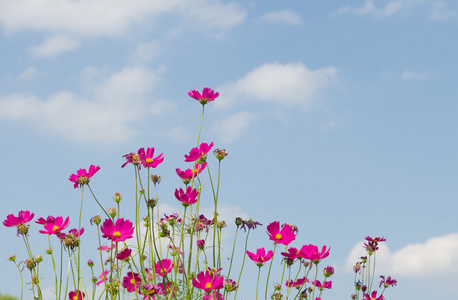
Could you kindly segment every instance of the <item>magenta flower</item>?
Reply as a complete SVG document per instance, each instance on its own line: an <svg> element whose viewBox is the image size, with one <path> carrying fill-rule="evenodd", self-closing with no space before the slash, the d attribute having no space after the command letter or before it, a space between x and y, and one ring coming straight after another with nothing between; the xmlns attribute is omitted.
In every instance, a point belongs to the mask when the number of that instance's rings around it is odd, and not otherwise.
<svg viewBox="0 0 458 300"><path fill-rule="evenodd" d="M129 220L125 220L123 218L117 219L115 225L111 219L106 219L102 225L100 230L103 234L103 237L112 240L112 242L122 242L127 239L132 238L134 230L133 224Z"/></svg>
<svg viewBox="0 0 458 300"><path fill-rule="evenodd" d="M122 156L126 159L126 162L120 167L124 168L127 164L131 163L136 166L140 164L140 159L138 154L134 153L130 153Z"/></svg>
<svg viewBox="0 0 458 300"><path fill-rule="evenodd" d="M330 255L329 254L330 249L329 247L326 251L326 246L323 246L321 252L319 252L318 247L314 245L310 244L311 245L305 245L301 247L300 253L303 258L308 259L312 261L317 264L321 260L325 258Z"/></svg>
<svg viewBox="0 0 458 300"><path fill-rule="evenodd" d="M272 258L273 254L273 252L271 249L266 255L265 250L265 248L258 248L256 254L255 254L249 251L246 251L246 253L252 261L253 261L260 267L262 267L264 263L268 261Z"/></svg>
<svg viewBox="0 0 458 300"><path fill-rule="evenodd" d="M128 248L126 248L120 252L116 255L116 257L118 260L122 260L123 261L130 257L132 250Z"/></svg>
<svg viewBox="0 0 458 300"><path fill-rule="evenodd" d="M99 166L90 165L90 166L87 172L86 169L79 169L76 174L74 174L70 175L69 180L74 183L74 188L80 187L84 185L89 183L90 179L100 168Z"/></svg>
<svg viewBox="0 0 458 300"><path fill-rule="evenodd" d="M193 98L199 101L200 101L201 104L204 105L208 102L214 101L219 95L219 94L217 91L215 94L214 90L207 87L206 87L203 89L202 96L198 91L194 90L194 89L188 92L188 95Z"/></svg>
<svg viewBox="0 0 458 300"><path fill-rule="evenodd" d="M44 229L46 230L40 230L39 232L43 234L47 234L49 235L53 234L57 236L59 236L61 231L65 229L69 226L69 217L67 217L64 221L62 216L58 216L58 217L54 219L54 222L45 224Z"/></svg>
<svg viewBox="0 0 458 300"><path fill-rule="evenodd" d="M291 259L289 260L294 260L294 259L302 257L300 255L300 250L296 248L292 247L287 249L288 252L281 252L281 256L282 255L286 258Z"/></svg>
<svg viewBox="0 0 458 300"><path fill-rule="evenodd" d="M155 263L155 270L156 274L162 277L171 272L171 270L174 266L174 265L170 259L164 259Z"/></svg>
<svg viewBox="0 0 458 300"><path fill-rule="evenodd" d="M385 241L387 240L383 237L380 237L372 238L368 236L366 236L365 239L366 240L370 242L376 242L376 243Z"/></svg>
<svg viewBox="0 0 458 300"><path fill-rule="evenodd" d="M173 282L166 282L165 285L163 283L159 283L158 286L160 290L160 292L159 293L167 296L168 295L172 294L172 297L174 297L177 289Z"/></svg>
<svg viewBox="0 0 458 300"><path fill-rule="evenodd" d="M192 169L188 169L184 171L178 168L176 170L177 175L183 180L185 184L187 184L194 178L199 174L206 168L207 164L205 163L201 164L195 164L194 168Z"/></svg>
<svg viewBox="0 0 458 300"><path fill-rule="evenodd" d="M188 206L196 203L198 199L198 197L197 199L198 193L196 189L192 189L190 185L186 188L186 192L185 193L181 187L179 191L177 188L175 192L175 197L181 202L183 206L187 207Z"/></svg>
<svg viewBox="0 0 458 300"><path fill-rule="evenodd" d="M161 294L163 293L162 289L159 285L155 285L150 283L143 285L142 290L141 288L140 294L144 295L143 300L148 300L146 299L155 300L155 295Z"/></svg>
<svg viewBox="0 0 458 300"><path fill-rule="evenodd" d="M35 221L35 223L43 225L49 224L51 224L49 223L54 224L55 220L56 219L52 216L48 216L45 220L43 217L37 218L39 219Z"/></svg>
<svg viewBox="0 0 458 300"><path fill-rule="evenodd" d="M133 292L137 290L141 284L142 283L141 279L137 273L129 272L128 271L127 276L124 277L123 280L122 286L129 292Z"/></svg>
<svg viewBox="0 0 458 300"><path fill-rule="evenodd" d="M328 266L324 268L323 273L324 271L324 276L327 277L329 277L333 275L335 270L334 269L332 266Z"/></svg>
<svg viewBox="0 0 458 300"><path fill-rule="evenodd" d="M69 294L69 300L83 300L85 296L85 293L80 291L71 291Z"/></svg>
<svg viewBox="0 0 458 300"><path fill-rule="evenodd" d="M220 289L224 287L223 284L224 280L223 276L219 275L215 273L214 272L212 276L208 270L204 273L203 271L197 274L197 279L195 278L192 279L193 285L196 289L197 288L201 289L207 292L210 292L214 290Z"/></svg>
<svg viewBox="0 0 458 300"><path fill-rule="evenodd" d="M381 296L377 297L377 291L373 291L370 296L368 293L364 294L363 299L364 300L383 300L385 299L383 295L379 295Z"/></svg>
<svg viewBox="0 0 458 300"><path fill-rule="evenodd" d="M164 158L162 153L156 157L154 159L153 157L155 149L156 148L152 148L148 147L145 154L145 149L141 147L138 151L138 155L141 162L144 167L149 167L156 168L159 164L163 162Z"/></svg>
<svg viewBox="0 0 458 300"><path fill-rule="evenodd" d="M185 162L191 162L198 161L198 163L202 163L206 160L206 156L213 146L213 141L211 144L203 143L201 143L199 147L192 148L189 153L189 155L185 155Z"/></svg>
<svg viewBox="0 0 458 300"><path fill-rule="evenodd" d="M267 226L267 232L269 236L269 239L275 242L275 244L282 244L287 245L291 243L295 238L296 236L293 231L292 227L286 223L280 231L280 222L276 221L271 223Z"/></svg>
<svg viewBox="0 0 458 300"><path fill-rule="evenodd" d="M105 270L99 277L100 280L96 282L96 284L97 286L106 281L107 281L108 277L107 279L107 276L109 272L108 270Z"/></svg>
<svg viewBox="0 0 458 300"><path fill-rule="evenodd" d="M286 282L285 286L286 285L288 287L301 287L303 285L307 282L309 282L309 280L304 277L299 279L298 279L295 281L291 280Z"/></svg>
<svg viewBox="0 0 458 300"><path fill-rule="evenodd" d="M314 285L318 288L321 289L325 288L330 289L332 288L332 281L325 281L322 283L318 280L314 281L312 281L312 285Z"/></svg>
<svg viewBox="0 0 458 300"><path fill-rule="evenodd" d="M12 214L7 215L7 218L3 221L3 225L7 227L10 227L19 226L29 222L33 219L34 215L34 214L29 211L25 211L21 210L18 214L18 217L16 217Z"/></svg>
<svg viewBox="0 0 458 300"><path fill-rule="evenodd" d="M386 288L390 286L395 286L397 284L397 280L391 278L391 276L388 276L386 279L385 276L379 276L383 279L380 282L380 283L379 287L384 286L384 288Z"/></svg>

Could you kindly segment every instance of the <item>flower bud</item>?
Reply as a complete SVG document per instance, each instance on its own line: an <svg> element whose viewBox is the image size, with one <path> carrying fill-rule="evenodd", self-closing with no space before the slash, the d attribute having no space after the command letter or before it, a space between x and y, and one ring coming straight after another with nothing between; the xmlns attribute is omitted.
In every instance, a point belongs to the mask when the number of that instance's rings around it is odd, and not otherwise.
<svg viewBox="0 0 458 300"><path fill-rule="evenodd" d="M90 268L91 266L91 269L94 265L94 264L93 260L89 259L87 263Z"/></svg>
<svg viewBox="0 0 458 300"><path fill-rule="evenodd" d="M116 208L109 208L108 210L110 217L114 218L115 216L116 218Z"/></svg>
<svg viewBox="0 0 458 300"><path fill-rule="evenodd" d="M101 223L101 217L98 215L97 215L91 218L91 225L92 223L98 225Z"/></svg>
<svg viewBox="0 0 458 300"><path fill-rule="evenodd" d="M229 153L226 153L225 149L220 150L219 148L213 151L213 152L216 158L220 161L225 158L228 154Z"/></svg>
<svg viewBox="0 0 458 300"><path fill-rule="evenodd" d="M121 194L117 192L117 194L116 192L114 197L115 198L113 198L116 203L119 203L122 199L122 198Z"/></svg>
<svg viewBox="0 0 458 300"><path fill-rule="evenodd" d="M235 223L238 228L241 224L242 226L243 221L244 220L240 217L236 217L235 222Z"/></svg>
<svg viewBox="0 0 458 300"><path fill-rule="evenodd" d="M52 248L47 248L46 251L47 254L50 255L51 255L53 251L52 252Z"/></svg>
<svg viewBox="0 0 458 300"><path fill-rule="evenodd" d="M36 262L38 263L42 262L43 259L41 254L37 254L35 258Z"/></svg>
<svg viewBox="0 0 458 300"><path fill-rule="evenodd" d="M9 260L14 262L16 260L16 256L14 255L10 255L9 258Z"/></svg>
<svg viewBox="0 0 458 300"><path fill-rule="evenodd" d="M91 281L94 283L98 282L97 281L97 277L93 276L95 277L92 277Z"/></svg>
<svg viewBox="0 0 458 300"><path fill-rule="evenodd" d="M155 185L160 183L161 179L161 176L155 175L151 175L151 179L152 181Z"/></svg>
<svg viewBox="0 0 458 300"><path fill-rule="evenodd" d="M198 248L201 250L203 250L205 246L205 240L201 239L203 240L198 240L196 243Z"/></svg>
<svg viewBox="0 0 458 300"><path fill-rule="evenodd" d="M150 208L154 208L157 204L157 200L153 198L152 198L148 200L148 205Z"/></svg>
<svg viewBox="0 0 458 300"><path fill-rule="evenodd" d="M26 265L29 270L32 270L36 265L35 261L32 259L26 259Z"/></svg>
<svg viewBox="0 0 458 300"><path fill-rule="evenodd" d="M364 284L361 288L362 291L365 292L366 292L367 288L366 284L365 286Z"/></svg>
<svg viewBox="0 0 458 300"><path fill-rule="evenodd" d="M334 268L332 266L328 266L324 268L324 275L326 278L329 277L334 274Z"/></svg>
<svg viewBox="0 0 458 300"><path fill-rule="evenodd" d="M145 192L145 190L144 189L140 189L139 192L140 194L144 194Z"/></svg>
<svg viewBox="0 0 458 300"><path fill-rule="evenodd" d="M276 291L280 291L282 287L282 285L277 283L278 284L275 284L274 288Z"/></svg>

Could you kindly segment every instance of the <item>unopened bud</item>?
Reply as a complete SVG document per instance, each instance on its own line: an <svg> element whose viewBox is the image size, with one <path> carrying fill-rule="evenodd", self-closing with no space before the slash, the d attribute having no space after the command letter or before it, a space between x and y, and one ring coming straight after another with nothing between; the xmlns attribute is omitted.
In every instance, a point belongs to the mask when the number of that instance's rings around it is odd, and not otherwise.
<svg viewBox="0 0 458 300"><path fill-rule="evenodd" d="M14 255L10 255L9 258L9 260L14 262L16 260L16 256Z"/></svg>
<svg viewBox="0 0 458 300"><path fill-rule="evenodd" d="M51 255L53 251L52 252L52 248L47 248L46 251L47 254L50 255Z"/></svg>
<svg viewBox="0 0 458 300"><path fill-rule="evenodd" d="M242 225L243 221L244 220L240 217L236 217L235 222L236 226L238 227Z"/></svg>
<svg viewBox="0 0 458 300"><path fill-rule="evenodd" d="M151 179L152 181L155 185L160 183L161 179L161 176L155 175L151 175Z"/></svg>
<svg viewBox="0 0 458 300"><path fill-rule="evenodd" d="M87 263L90 268L91 266L91 269L94 265L94 264L93 260L89 259Z"/></svg>
<svg viewBox="0 0 458 300"><path fill-rule="evenodd" d="M108 210L110 217L114 218L115 216L116 218L116 209L114 208L109 208Z"/></svg>
<svg viewBox="0 0 458 300"><path fill-rule="evenodd" d="M91 225L92 223L98 225L101 223L101 217L98 215L97 215L91 218Z"/></svg>
<svg viewBox="0 0 458 300"><path fill-rule="evenodd" d="M119 203L122 199L122 198L121 194L117 192L117 194L116 192L114 197L115 198L113 198L116 203Z"/></svg>
<svg viewBox="0 0 458 300"><path fill-rule="evenodd" d="M225 158L228 154L229 153L226 153L225 149L221 149L221 151L219 148L213 151L213 152L217 159L220 161Z"/></svg>
<svg viewBox="0 0 458 300"><path fill-rule="evenodd" d="M43 259L41 254L37 254L35 258L36 262L38 263L42 262Z"/></svg>
<svg viewBox="0 0 458 300"><path fill-rule="evenodd" d="M153 198L152 198L148 200L148 205L150 208L154 208L157 204L157 200Z"/></svg>

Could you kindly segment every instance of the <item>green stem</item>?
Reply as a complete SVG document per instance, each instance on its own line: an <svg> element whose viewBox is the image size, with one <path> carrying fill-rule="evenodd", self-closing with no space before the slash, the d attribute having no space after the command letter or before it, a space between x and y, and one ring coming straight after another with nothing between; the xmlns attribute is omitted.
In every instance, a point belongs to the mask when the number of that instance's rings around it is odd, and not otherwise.
<svg viewBox="0 0 458 300"><path fill-rule="evenodd" d="M272 255L271 262L269 268L269 270L266 283L265 296L265 300L267 300L267 293L269 284L269 280L271 271L271 269L273 262L276 250L276 246L278 245L274 244L273 257Z"/></svg>

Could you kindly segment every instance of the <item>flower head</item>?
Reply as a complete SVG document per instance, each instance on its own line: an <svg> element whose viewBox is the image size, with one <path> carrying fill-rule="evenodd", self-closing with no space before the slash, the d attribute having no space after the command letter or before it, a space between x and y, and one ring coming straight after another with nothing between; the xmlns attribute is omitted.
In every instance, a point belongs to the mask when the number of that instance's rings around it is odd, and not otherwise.
<svg viewBox="0 0 458 300"><path fill-rule="evenodd" d="M100 168L99 166L90 165L90 166L87 172L86 169L79 169L76 174L74 174L70 175L69 180L74 183L74 188L80 187L84 185L89 183L90 179Z"/></svg>
<svg viewBox="0 0 458 300"><path fill-rule="evenodd" d="M53 234L58 236L60 232L65 229L69 226L69 217L67 217L64 221L62 216L58 216L52 222L45 224L44 229L46 230L40 230L39 232L43 234L47 234L49 235Z"/></svg>
<svg viewBox="0 0 458 300"><path fill-rule="evenodd" d="M314 281L312 281L312 285L314 285L318 288L321 289L325 288L330 289L332 288L332 281L325 281L322 283L318 280Z"/></svg>
<svg viewBox="0 0 458 300"><path fill-rule="evenodd" d="M390 286L395 286L397 284L397 280L391 278L391 276L388 276L386 279L385 276L379 276L383 279L380 282L380 283L379 287L384 286L384 288L386 288Z"/></svg>
<svg viewBox="0 0 458 300"><path fill-rule="evenodd" d="M203 89L202 96L198 91L194 90L194 89L188 92L188 95L193 98L199 101L200 101L201 104L204 105L208 102L214 101L219 95L219 94L217 91L215 94L214 90L207 87L206 87Z"/></svg>
<svg viewBox="0 0 458 300"><path fill-rule="evenodd" d="M285 286L286 285L288 287L301 287L305 283L310 281L304 277L299 279L298 279L295 281L291 280L286 282Z"/></svg>
<svg viewBox="0 0 458 300"><path fill-rule="evenodd" d="M318 247L314 245L310 244L309 245L305 245L301 248L300 253L303 258L308 259L314 262L315 263L319 263L319 261L325 258L330 255L329 254L330 249L329 247L326 251L326 246L323 246L321 252L319 252Z"/></svg>
<svg viewBox="0 0 458 300"><path fill-rule="evenodd" d="M124 277L123 280L122 286L129 292L133 292L137 290L141 284L141 280L138 274L137 273L129 272L128 271L127 276Z"/></svg>
<svg viewBox="0 0 458 300"><path fill-rule="evenodd" d="M186 191L185 193L181 187L180 190L176 189L175 193L175 197L181 202L184 207L194 204L197 202L198 198L197 199L198 194L197 190L194 188L193 190L191 186L186 187Z"/></svg>
<svg viewBox="0 0 458 300"><path fill-rule="evenodd" d="M187 156L186 154L185 156L185 162L192 162L197 161L198 163L202 163L206 161L206 156L213 146L213 142L209 144L205 143L201 143L199 147L192 148Z"/></svg>
<svg viewBox="0 0 458 300"><path fill-rule="evenodd" d="M139 159L143 166L146 167L150 167L155 168L164 161L163 153L159 154L158 156L154 158L154 154L155 148L152 148L148 147L145 154L145 149L141 147L138 151L138 153Z"/></svg>
<svg viewBox="0 0 458 300"><path fill-rule="evenodd" d="M263 264L271 259L273 255L273 251L271 249L266 255L265 248L258 248L256 254L255 254L249 251L246 251L246 253L252 261L254 261L259 267L263 266Z"/></svg>
<svg viewBox="0 0 458 300"><path fill-rule="evenodd" d="M106 282L108 278L107 277L107 276L109 272L108 270L105 270L99 277L100 280L96 282L96 284L97 286L101 284L102 283Z"/></svg>
<svg viewBox="0 0 458 300"><path fill-rule="evenodd" d="M69 294L69 300L83 300L85 297L85 293L80 291L71 291Z"/></svg>
<svg viewBox="0 0 458 300"><path fill-rule="evenodd" d="M280 231L280 223L277 221L270 223L267 227L267 232L269 236L269 239L275 242L275 244L282 244L287 245L291 243L295 238L296 236L293 231L291 226L287 224L286 223Z"/></svg>
<svg viewBox="0 0 458 300"><path fill-rule="evenodd" d="M18 214L18 217L16 217L12 214L7 215L7 218L3 221L3 225L7 227L11 227L23 225L26 223L30 222L33 218L35 214L28 211L21 210Z"/></svg>
<svg viewBox="0 0 458 300"><path fill-rule="evenodd" d="M370 296L368 293L364 294L363 299L364 300L383 300L385 299L383 295L379 295L381 296L377 297L377 291L373 291Z"/></svg>
<svg viewBox="0 0 458 300"><path fill-rule="evenodd" d="M324 276L327 277L329 277L333 275L335 270L334 269L332 266L328 266L324 268L323 273L324 271Z"/></svg>
<svg viewBox="0 0 458 300"><path fill-rule="evenodd" d="M237 282L231 279L228 279L223 282L225 291L230 292L237 290L238 286Z"/></svg>
<svg viewBox="0 0 458 300"><path fill-rule="evenodd" d="M193 286L196 288L201 289L207 292L210 292L214 290L220 289L224 287L223 282L224 282L224 278L216 273L211 274L208 270L204 272L203 271L197 274L196 278L192 279Z"/></svg>
<svg viewBox="0 0 458 300"><path fill-rule="evenodd" d="M122 242L127 239L132 238L134 230L133 224L129 220L125 220L122 218L117 219L115 225L111 219L106 219L100 229L103 234L103 237L111 240L114 242Z"/></svg>
<svg viewBox="0 0 458 300"><path fill-rule="evenodd" d="M130 257L132 250L128 248L126 248L120 252L116 255L116 258L119 260L123 260L121 261L128 259Z"/></svg>
<svg viewBox="0 0 458 300"><path fill-rule="evenodd" d="M189 184L188 183L205 169L207 165L208 164L205 163L201 164L195 164L194 168L192 169L188 169L184 171L178 168L176 170L177 175L182 179L185 184Z"/></svg>
<svg viewBox="0 0 458 300"><path fill-rule="evenodd" d="M288 252L281 252L281 256L282 255L286 258L293 260L297 258L301 258L300 251L299 249L292 247L290 248L288 248Z"/></svg>
<svg viewBox="0 0 458 300"><path fill-rule="evenodd" d="M162 277L171 272L171 270L174 266L174 265L170 259L164 259L155 263L155 270L156 274Z"/></svg>
<svg viewBox="0 0 458 300"><path fill-rule="evenodd" d="M144 285L143 285L141 289L140 294L144 295L143 300L152 299L150 300L155 300L155 295L162 294L163 292L160 286L149 283Z"/></svg>
<svg viewBox="0 0 458 300"><path fill-rule="evenodd" d="M256 229L258 224L262 226L262 224L258 222L253 220L254 219L250 219L246 221L242 220L242 224L240 228L245 230L246 232L246 228L251 229Z"/></svg>
<svg viewBox="0 0 458 300"><path fill-rule="evenodd" d="M138 154L131 152L123 156L126 160L126 161L121 167L123 168L128 164L130 163L134 165L134 166L138 166L140 163L140 158Z"/></svg>

